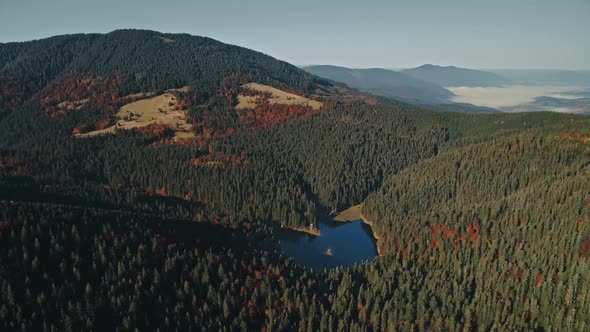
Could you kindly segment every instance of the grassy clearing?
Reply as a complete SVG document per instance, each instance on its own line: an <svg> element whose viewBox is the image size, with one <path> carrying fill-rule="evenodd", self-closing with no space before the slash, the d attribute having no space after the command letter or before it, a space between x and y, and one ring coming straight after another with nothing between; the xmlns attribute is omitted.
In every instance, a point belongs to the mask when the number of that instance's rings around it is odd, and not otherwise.
<svg viewBox="0 0 590 332"><path fill-rule="evenodd" d="M362 204L360 204L351 207L339 213L333 219L334 221L343 222L348 222L360 220L362 219L362 213L361 215L362 208Z"/></svg>
<svg viewBox="0 0 590 332"><path fill-rule="evenodd" d="M293 105L309 106L314 110L318 110L324 105L320 102L293 94L268 86L256 83L249 83L242 86L243 87L251 90L255 90L261 92L267 92L271 94L271 97L267 100L270 104ZM238 95L238 104L235 109L247 109L256 107L256 102L259 96L250 96Z"/></svg>
<svg viewBox="0 0 590 332"><path fill-rule="evenodd" d="M79 110L90 100L86 98L87 99L83 99L76 101L66 101L62 102L57 105L58 109L73 110Z"/></svg>
<svg viewBox="0 0 590 332"><path fill-rule="evenodd" d="M168 44L175 43L176 41L172 39L163 37L159 37L163 42Z"/></svg>
<svg viewBox="0 0 590 332"><path fill-rule="evenodd" d="M117 123L111 127L82 134L76 135L76 137L90 137L105 134L114 133L118 130L127 130L135 128L145 127L154 124L163 124L168 126L176 131L175 139L191 138L195 136L190 123L186 123L186 116L185 111L175 109L178 105L178 100L171 92L176 90L170 90L168 92L148 99L141 100L127 104L120 108L116 115L117 119ZM178 90L184 90L184 88Z"/></svg>

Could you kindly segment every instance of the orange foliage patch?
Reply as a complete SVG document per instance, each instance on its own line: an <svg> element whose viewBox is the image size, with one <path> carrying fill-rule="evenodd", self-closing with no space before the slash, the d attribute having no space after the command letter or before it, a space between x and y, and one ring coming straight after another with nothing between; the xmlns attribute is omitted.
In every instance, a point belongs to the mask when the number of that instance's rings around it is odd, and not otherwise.
<svg viewBox="0 0 590 332"><path fill-rule="evenodd" d="M38 174L40 166L38 162L29 157L24 156L11 153L7 153L5 154L0 151L0 172L7 174L10 174L14 176L22 176L34 174Z"/></svg>
<svg viewBox="0 0 590 332"><path fill-rule="evenodd" d="M141 135L146 136L154 136L157 138L168 138L174 136L174 130L168 126L157 123L159 124L154 124L143 127L132 128L132 131Z"/></svg>
<svg viewBox="0 0 590 332"><path fill-rule="evenodd" d="M558 136L557 137L558 140L562 140L569 141L579 144L586 144L590 143L590 132L583 132L579 133L577 132L574 132L570 133L564 133Z"/></svg>
<svg viewBox="0 0 590 332"><path fill-rule="evenodd" d="M452 249L457 250L461 242L469 241L474 248L479 240L479 236L480 226L479 219L476 217L472 223L467 224L465 231L458 236L453 239ZM453 229L452 233L451 230L447 233L450 237L451 233L454 237L455 233ZM488 246L490 245L489 238L488 240Z"/></svg>
<svg viewBox="0 0 590 332"><path fill-rule="evenodd" d="M466 230L468 234L469 240L472 244L472 246L475 246L477 242L479 229L480 229L479 220L478 221L476 217L476 221L467 225Z"/></svg>
<svg viewBox="0 0 590 332"><path fill-rule="evenodd" d="M100 120L94 124L82 124L73 128L72 133L72 135L76 135L85 133L90 131L97 130L101 130L106 128L110 126L113 122L110 118L106 118L102 120Z"/></svg>
<svg viewBox="0 0 590 332"><path fill-rule="evenodd" d="M230 127L226 128L223 124L219 122L219 119L214 118L210 115L206 114L202 114L197 117L193 118L191 124L196 134L195 142L199 145L205 145L212 137L220 138L234 133L235 129Z"/></svg>
<svg viewBox="0 0 590 332"><path fill-rule="evenodd" d="M230 74L223 78L222 84L222 88L218 91L217 95L224 98L228 101L230 105L234 105L237 101L237 92L240 86L249 82L253 81L253 77L249 75Z"/></svg>
<svg viewBox="0 0 590 332"><path fill-rule="evenodd" d="M40 102L46 114L53 117L59 114L64 114L71 109L86 105L90 108L110 113L115 113L118 109L120 101L116 88L120 85L122 79L118 74L113 78L109 79L95 75L89 75L69 74L56 79L51 82L42 90Z"/></svg>
<svg viewBox="0 0 590 332"><path fill-rule="evenodd" d="M455 234L455 229L452 228L446 225L441 225L443 226L432 226L431 231L431 240L430 249L434 249L435 248L440 244L439 240L445 240L453 238Z"/></svg>
<svg viewBox="0 0 590 332"><path fill-rule="evenodd" d="M364 306L360 301L357 305L357 309L359 312L359 313L364 311Z"/></svg>
<svg viewBox="0 0 590 332"><path fill-rule="evenodd" d="M112 120L109 118L98 121L95 125L95 126L97 130L101 130L106 128L112 125Z"/></svg>
<svg viewBox="0 0 590 332"><path fill-rule="evenodd" d="M251 109L245 109L237 110L240 120L251 128L258 129L267 129L278 123L285 121L291 118L301 118L315 113L310 106L272 104L264 102Z"/></svg>

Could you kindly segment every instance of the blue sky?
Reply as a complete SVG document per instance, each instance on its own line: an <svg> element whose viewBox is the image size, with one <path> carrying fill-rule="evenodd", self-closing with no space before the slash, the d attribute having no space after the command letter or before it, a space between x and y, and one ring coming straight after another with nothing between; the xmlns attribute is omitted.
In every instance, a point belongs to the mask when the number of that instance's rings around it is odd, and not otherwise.
<svg viewBox="0 0 590 332"><path fill-rule="evenodd" d="M355 67L373 67L404 68L429 63L477 68L531 68L590 69L590 0L477 0L399 1L299 0L295 1L267 0L164 1L138 0L0 0L0 42L32 40L58 34L85 32L106 32L122 28L141 28L167 32L181 32L211 37L226 42L258 50L297 65L318 64L332 64Z"/></svg>

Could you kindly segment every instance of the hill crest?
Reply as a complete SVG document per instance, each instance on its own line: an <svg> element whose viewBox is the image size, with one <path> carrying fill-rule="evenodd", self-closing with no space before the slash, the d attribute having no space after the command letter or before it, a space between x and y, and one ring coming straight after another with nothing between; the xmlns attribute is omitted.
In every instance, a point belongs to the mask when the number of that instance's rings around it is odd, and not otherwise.
<svg viewBox="0 0 590 332"><path fill-rule="evenodd" d="M409 69L402 70L401 72L416 78L446 87L456 87L460 86L475 87L486 87L501 86L510 83L510 80L491 72L479 70L463 68L454 66L442 66L430 64L426 64L421 66Z"/></svg>
<svg viewBox="0 0 590 332"><path fill-rule="evenodd" d="M318 65L303 68L308 72L332 80L344 83L353 88L376 95L388 98L392 98L410 102L427 103L442 103L447 102L449 98L453 96L452 92L438 85L418 79L400 72L379 68L355 69L330 65Z"/></svg>

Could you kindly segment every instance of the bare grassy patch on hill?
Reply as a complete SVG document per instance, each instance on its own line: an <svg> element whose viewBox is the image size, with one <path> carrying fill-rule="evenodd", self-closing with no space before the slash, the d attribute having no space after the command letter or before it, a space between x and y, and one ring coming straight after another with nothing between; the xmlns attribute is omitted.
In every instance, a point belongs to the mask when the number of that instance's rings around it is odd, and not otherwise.
<svg viewBox="0 0 590 332"><path fill-rule="evenodd" d="M351 207L337 214L333 219L335 221L343 222L347 222L359 220L362 218L362 204L360 204Z"/></svg>
<svg viewBox="0 0 590 332"><path fill-rule="evenodd" d="M238 104L235 109L247 109L256 107L259 102L259 98L264 98L269 104L306 106L311 107L312 110L319 110L323 105L321 102L280 90L266 85L255 83L249 83L242 86L243 88L256 91L263 94L259 96L249 96L241 94L238 97Z"/></svg>
<svg viewBox="0 0 590 332"><path fill-rule="evenodd" d="M186 115L184 110L180 109L177 98L172 92L175 91L186 91L186 87L180 89L170 90L163 94L150 98L132 102L121 107L116 115L117 120L116 124L107 128L76 135L76 137L90 137L103 134L114 133L117 129L126 130L144 127L156 124L161 124L171 127L176 133L174 138L181 139L192 138L194 135L191 124L186 122Z"/></svg>

